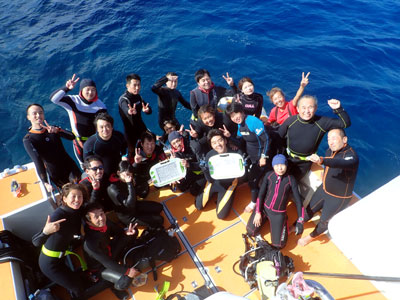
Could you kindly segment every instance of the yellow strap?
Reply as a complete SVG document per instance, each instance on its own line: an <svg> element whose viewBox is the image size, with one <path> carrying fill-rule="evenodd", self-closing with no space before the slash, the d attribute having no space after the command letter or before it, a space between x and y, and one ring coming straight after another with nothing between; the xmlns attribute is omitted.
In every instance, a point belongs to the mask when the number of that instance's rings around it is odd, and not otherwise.
<svg viewBox="0 0 400 300"><path fill-rule="evenodd" d="M296 158L301 160L306 161L308 156L302 156L294 154L289 148L287 148L287 152L291 157Z"/></svg>
<svg viewBox="0 0 400 300"><path fill-rule="evenodd" d="M230 198L236 187L238 182L238 180L236 177L234 180L227 190L225 194L219 203L217 209L217 214L221 213L220 212L224 207Z"/></svg>
<svg viewBox="0 0 400 300"><path fill-rule="evenodd" d="M202 202L202 207L204 208L206 205L208 201L210 196L210 192L212 185L212 184L207 181L207 183L203 193Z"/></svg>
<svg viewBox="0 0 400 300"><path fill-rule="evenodd" d="M45 247L45 245L43 245L41 250L43 251L41 252L47 256L55 258L61 258L64 256L69 255L73 255L77 257L80 263L82 270L85 271L87 270L87 265L85 261L76 253L68 250L64 252L62 251L56 251L50 250Z"/></svg>

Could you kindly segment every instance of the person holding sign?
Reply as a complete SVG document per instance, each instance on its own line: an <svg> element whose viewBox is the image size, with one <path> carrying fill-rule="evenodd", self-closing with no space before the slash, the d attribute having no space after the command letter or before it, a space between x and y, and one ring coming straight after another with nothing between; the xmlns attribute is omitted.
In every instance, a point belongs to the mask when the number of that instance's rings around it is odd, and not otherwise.
<svg viewBox="0 0 400 300"><path fill-rule="evenodd" d="M216 211L218 219L223 219L227 217L233 203L235 189L238 183L238 178L229 178L229 170L226 179L221 179L217 180L213 179L210 173L210 169L206 168L204 171L205 178L207 179L207 182L203 192L196 197L195 201L195 205L198 210L203 209L213 194L217 193L217 204ZM207 138L212 150L208 152L205 159L206 163L205 165L209 167L209 162L210 158L218 154L233 153L238 153L228 147L227 139L223 133L223 132L217 129L211 129L207 135Z"/></svg>
<svg viewBox="0 0 400 300"><path fill-rule="evenodd" d="M168 138L171 148L172 157L174 157L182 159L183 164L187 170L185 178L180 179L177 183L177 187L183 192L189 190L192 195L197 196L200 192L205 183L204 177L198 161L197 160L196 156L190 147L189 137L187 132L172 131L168 136Z"/></svg>

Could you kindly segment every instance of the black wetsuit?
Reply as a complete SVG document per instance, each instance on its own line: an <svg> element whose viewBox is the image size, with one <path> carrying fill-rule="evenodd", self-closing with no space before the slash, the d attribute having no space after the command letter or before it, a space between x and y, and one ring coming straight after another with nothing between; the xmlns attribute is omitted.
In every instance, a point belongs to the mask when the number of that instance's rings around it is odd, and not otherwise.
<svg viewBox="0 0 400 300"><path fill-rule="evenodd" d="M251 115L260 118L262 112L263 104L263 97L262 95L258 93L254 93L250 95L246 95L240 92L239 97L240 101L242 104L246 115Z"/></svg>
<svg viewBox="0 0 400 300"><path fill-rule="evenodd" d="M270 159L268 158L269 142L269 138L264 128L264 125L262 121L256 117L252 116L246 116L245 120L239 125L237 137L242 139L245 144L245 151L251 161L251 164L248 168L248 181L251 191L251 200L254 204L256 201L259 189L259 182L264 174L270 167ZM266 159L266 165L260 168L259 161L263 155Z"/></svg>
<svg viewBox="0 0 400 300"><path fill-rule="evenodd" d="M93 189L93 187L91 181L89 177L84 177L79 183L84 185L86 188L88 192L90 197L89 199L89 203L95 203L93 202L99 203L104 207L106 211L109 211L113 209L111 201L108 196L107 192L107 188L110 183L109 182L104 176L100 181L100 187L97 189Z"/></svg>
<svg viewBox="0 0 400 300"><path fill-rule="evenodd" d="M207 181L204 191L195 198L195 205L198 210L203 209L211 198L213 194L217 193L217 205L216 209L218 218L223 219L227 217L230 211L233 204L234 196L235 189L238 183L238 178L232 179L224 179L216 180L211 177L208 167L204 168L204 175ZM219 154L213 149L207 153L205 160L207 167L209 164L209 159L213 156ZM239 151L235 151L229 148L228 149L227 153L236 153L243 154Z"/></svg>
<svg viewBox="0 0 400 300"><path fill-rule="evenodd" d="M257 235L260 231L262 225L269 219L270 225L272 245L282 249L286 244L288 236L287 219L286 209L289 199L289 195L292 193L299 217L303 217L303 207L295 178L291 175L284 174L283 176L278 176L274 171L270 171L264 176L258 196L256 208L253 212L247 224L247 232L253 236ZM261 225L257 227L253 224L254 218L257 212L261 213L262 217Z"/></svg>
<svg viewBox="0 0 400 300"><path fill-rule="evenodd" d="M140 138L143 132L147 131L147 128L143 120L141 115L143 106L147 104L140 95L134 95L127 91L119 98L118 104L119 108L119 113L123 123L125 136L129 148L129 152L134 153L134 148L136 147L136 143ZM128 114L128 103L132 108L136 104L135 108L136 108L137 113L133 115ZM149 111L145 114L150 114L153 112L149 104Z"/></svg>
<svg viewBox="0 0 400 300"><path fill-rule="evenodd" d="M336 128L347 128L352 124L346 111L341 106L340 108L332 111L340 118L333 118L315 115L311 120L306 121L301 119L299 115L295 115L288 118L278 129L279 134L282 138L286 138L287 150L292 154L289 154L289 169L298 181L310 170L312 162L305 160L306 157L312 154L316 153L323 137L329 130Z"/></svg>
<svg viewBox="0 0 400 300"><path fill-rule="evenodd" d="M323 183L318 187L306 209L305 221L309 220L316 212L321 211L321 217L319 223L310 235L315 237L327 230L329 220L336 214L347 207L352 198L352 195L358 169L359 161L357 154L349 145L345 145L340 151L332 152L329 148L326 152L326 156L323 159L323 163L325 167L323 178Z"/></svg>
<svg viewBox="0 0 400 300"><path fill-rule="evenodd" d="M51 94L50 98L52 102L64 108L68 112L71 128L76 137L74 141L74 152L80 162L83 162L83 145L89 136L95 134L96 130L93 123L97 113L106 111L106 105L100 100L96 96L94 100L90 101L85 100L81 95L66 95L70 90L66 87L62 88L57 90Z"/></svg>
<svg viewBox="0 0 400 300"><path fill-rule="evenodd" d="M62 219L66 219L65 221L60 223L60 230L50 235L46 235L41 231L32 238L32 243L37 247L44 245L46 249L53 251L67 251L75 236L79 236L81 233L81 224L82 210L75 210L66 206L59 207L51 214L50 219L52 222ZM77 296L82 296L85 288L84 282L77 272L73 272L66 264L65 260L65 256L58 258L47 256L41 251L39 258L39 264L40 268L45 275L54 282L74 293Z"/></svg>
<svg viewBox="0 0 400 300"><path fill-rule="evenodd" d="M232 136L236 136L237 126L232 128L232 123L228 115L216 112L214 126L210 127L204 124L200 117L197 121L192 120L190 122L193 128L198 134L198 138L191 140L190 145L199 160L205 156L211 149L210 145L208 144L207 137L208 132L213 129L217 129L221 128L225 125L230 132Z"/></svg>
<svg viewBox="0 0 400 300"><path fill-rule="evenodd" d="M119 180L116 180L107 188L108 194L114 205L114 210L119 218L125 225L129 225L131 223L137 223L140 225L155 227L161 226L163 223L163 218L159 215L163 209L162 204L152 201L137 201L135 190L133 183L126 183Z"/></svg>
<svg viewBox="0 0 400 300"><path fill-rule="evenodd" d="M190 103L185 100L181 94L177 89L171 89L167 87L163 87L164 84L167 83L168 79L166 76L161 77L151 88L154 93L158 95L158 122L161 129L164 130L163 122L167 120L173 120L177 122L175 115L177 104L179 101L186 109L191 109Z"/></svg>
<svg viewBox="0 0 400 300"><path fill-rule="evenodd" d="M98 155L102 159L104 167L104 176L107 180L111 174L116 173L118 169L118 165L123 155L126 155L127 147L125 139L122 133L118 131L114 130L111 137L108 141L102 139L97 133L88 139L84 146L84 159L91 155Z"/></svg>
<svg viewBox="0 0 400 300"><path fill-rule="evenodd" d="M85 257L90 271L98 276L101 274L104 279L112 278L111 282L113 282L116 289L121 290L127 289L132 282L132 278L127 276L130 268L118 263L122 258L125 251L134 245L136 239L136 235L126 235L123 229L108 219L105 227L95 227L85 224L85 240L84 245Z"/></svg>
<svg viewBox="0 0 400 300"><path fill-rule="evenodd" d="M76 137L71 132L60 129L59 133L50 133L45 129L39 130L41 131L31 129L25 136L23 139L23 143L26 151L34 163L41 181L45 183L49 183L47 178L46 171L48 172L51 180L59 187L69 182L70 182L70 174L76 178L80 178L81 173L78 167L73 160L67 153L64 148L60 137L72 140Z"/></svg>
<svg viewBox="0 0 400 300"><path fill-rule="evenodd" d="M203 174L196 156L192 150L190 146L189 136L187 132L184 132L181 138L184 145L182 151L176 151L171 144L171 149L175 157L186 160L188 162L189 166L186 171L186 177L179 180L177 187L183 192L190 189L190 193L195 196L199 194L204 186L205 180Z"/></svg>
<svg viewBox="0 0 400 300"><path fill-rule="evenodd" d="M137 195L142 198L146 198L149 192L149 186L148 182L150 179L149 170L150 172L151 167L167 158L164 152L162 146L156 145L155 149L150 157L148 158L140 146L141 154L143 158L141 162L138 164L134 162L133 164L134 172L134 176L136 183L135 187Z"/></svg>
<svg viewBox="0 0 400 300"><path fill-rule="evenodd" d="M201 106L208 104L216 109L217 107L218 101L222 98L226 96L234 96L237 91L237 86L230 87L230 90L220 86L214 86L208 93L201 90L197 87L190 92L190 104L192 112L194 117L197 118L198 116L197 112Z"/></svg>

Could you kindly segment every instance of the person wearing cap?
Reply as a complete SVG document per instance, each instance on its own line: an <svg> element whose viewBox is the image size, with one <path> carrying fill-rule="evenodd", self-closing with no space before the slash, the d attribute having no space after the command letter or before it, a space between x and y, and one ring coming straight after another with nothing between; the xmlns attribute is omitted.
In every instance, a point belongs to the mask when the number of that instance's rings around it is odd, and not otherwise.
<svg viewBox="0 0 400 300"><path fill-rule="evenodd" d="M192 195L197 196L201 191L202 187L204 187L205 181L202 171L198 162L196 156L190 147L189 136L187 132L182 131L172 131L168 136L168 140L171 146L171 151L172 157L181 158L183 164L187 170L186 177L181 179L177 183L170 186L174 189L175 184L183 193L188 189Z"/></svg>
<svg viewBox="0 0 400 300"><path fill-rule="evenodd" d="M281 138L285 138L287 147L286 150L289 156L289 167L290 171L295 177L297 181L301 180L311 168L312 162L308 160L309 156L316 153L325 133L334 128L348 128L351 124L350 117L341 105L340 101L336 99L332 99L328 100L328 104L337 118L316 115L317 105L317 100L314 96L306 95L298 100L297 105L298 115L294 115L290 117L279 127L278 132Z"/></svg>
<svg viewBox="0 0 400 300"><path fill-rule="evenodd" d="M283 248L286 244L288 236L287 215L286 210L289 199L289 195L292 193L294 201L296 205L298 217L295 229L297 235L303 233L304 210L295 177L287 173L287 160L285 156L281 154L274 155L272 162L273 171L267 172L262 181L256 204L256 208L253 212L247 224L247 231L251 236L255 236L259 235L261 227L268 219L270 223L272 245L278 248Z"/></svg>
<svg viewBox="0 0 400 300"><path fill-rule="evenodd" d="M298 245L305 246L315 238L327 230L329 220L336 214L348 206L352 198L354 186L357 174L359 162L357 154L353 148L347 144L348 139L343 129L333 129L328 132L328 143L329 147L326 152L325 157L321 157L316 154L311 155L309 159L313 162L324 166L323 182L317 189L305 211L304 221L310 220L316 212L321 211L320 221L312 232L308 235L298 240Z"/></svg>
<svg viewBox="0 0 400 300"><path fill-rule="evenodd" d="M151 89L154 93L158 95L158 122L161 129L164 130L164 121L169 120L173 120L178 122L175 115L176 108L179 101L184 108L191 110L190 103L185 100L181 93L177 90L178 80L178 75L174 72L169 72L164 76L162 77L154 83ZM165 84L165 87L162 86Z"/></svg>
<svg viewBox="0 0 400 300"><path fill-rule="evenodd" d="M92 79L82 79L80 83L79 95L67 95L67 93L73 89L78 82L80 78L73 74L72 78L67 81L64 87L58 89L51 94L50 99L53 103L63 107L68 113L71 129L75 136L75 140L73 142L75 155L81 165L83 164L83 146L87 139L94 134L95 134L96 130L93 122L97 113L103 111L105 112L107 109L105 105L98 97L96 85Z"/></svg>

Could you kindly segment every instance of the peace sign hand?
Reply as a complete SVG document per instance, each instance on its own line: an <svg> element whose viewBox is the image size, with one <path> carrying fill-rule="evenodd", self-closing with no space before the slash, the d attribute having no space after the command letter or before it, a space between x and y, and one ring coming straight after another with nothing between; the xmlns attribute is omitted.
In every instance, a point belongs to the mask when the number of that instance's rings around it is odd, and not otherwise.
<svg viewBox="0 0 400 300"><path fill-rule="evenodd" d="M136 164L139 164L141 162L143 158L140 152L140 148L135 148L135 155L134 160Z"/></svg>
<svg viewBox="0 0 400 300"><path fill-rule="evenodd" d="M228 138L232 135L231 134L228 129L227 129L225 125L223 125L223 128L219 128L219 129L223 134L223 135Z"/></svg>
<svg viewBox="0 0 400 300"><path fill-rule="evenodd" d="M60 227L60 223L61 223L67 220L65 218L54 222L51 222L49 214L46 221L46 223L43 229L43 233L46 235L49 235L54 233L58 231L59 231Z"/></svg>
<svg viewBox="0 0 400 300"><path fill-rule="evenodd" d="M148 113L150 109L149 107L149 103L147 103L143 105L142 110L143 112Z"/></svg>
<svg viewBox="0 0 400 300"><path fill-rule="evenodd" d="M309 81L308 76L309 78L310 72L309 72L305 75L307 76L304 76L304 72L302 72L302 79L300 85L300 86L305 87L308 85Z"/></svg>
<svg viewBox="0 0 400 300"><path fill-rule="evenodd" d="M57 133L59 132L59 128L54 126L49 125L45 119L44 121L45 125L41 124L40 125L41 127L46 129L48 132L49 133Z"/></svg>
<svg viewBox="0 0 400 300"><path fill-rule="evenodd" d="M131 115L136 115L137 113L136 107L136 103L134 103L133 108L128 102L128 114Z"/></svg>
<svg viewBox="0 0 400 300"><path fill-rule="evenodd" d="M134 225L131 223L130 223L128 228L125 232L125 234L129 236L130 235L134 235L136 233L136 229L134 228L136 228L138 224L136 222Z"/></svg>
<svg viewBox="0 0 400 300"><path fill-rule="evenodd" d="M228 72L226 72L226 76L222 75L223 79L224 78L228 85L232 86L234 85L234 81L232 77L230 77Z"/></svg>
<svg viewBox="0 0 400 300"><path fill-rule="evenodd" d="M190 130L188 129L186 129L187 133L188 131L189 133L192 138L196 138L198 137L198 133L194 130L191 124L189 124L190 128Z"/></svg>
<svg viewBox="0 0 400 300"><path fill-rule="evenodd" d="M184 125L182 124L179 129L178 132L181 136L182 135L184 130Z"/></svg>
<svg viewBox="0 0 400 300"><path fill-rule="evenodd" d="M96 190L100 188L100 181L95 178L95 177L88 174L88 176L92 185L93 189Z"/></svg>
<svg viewBox="0 0 400 300"><path fill-rule="evenodd" d="M75 86L77 82L78 82L80 78L79 77L75 78L76 74L73 74L72 78L67 81L66 83L66 87L70 90L72 90Z"/></svg>

